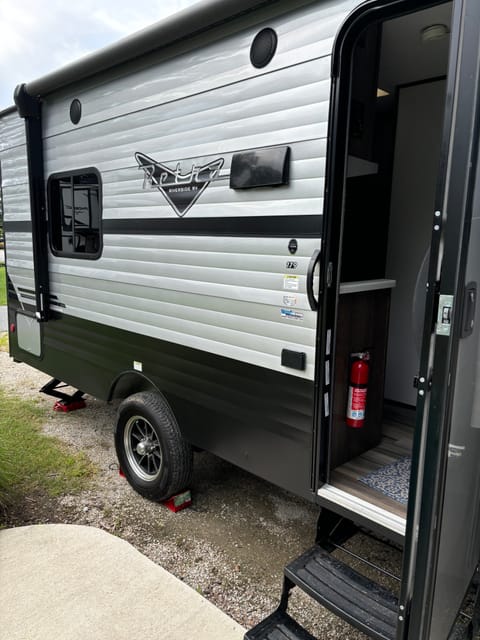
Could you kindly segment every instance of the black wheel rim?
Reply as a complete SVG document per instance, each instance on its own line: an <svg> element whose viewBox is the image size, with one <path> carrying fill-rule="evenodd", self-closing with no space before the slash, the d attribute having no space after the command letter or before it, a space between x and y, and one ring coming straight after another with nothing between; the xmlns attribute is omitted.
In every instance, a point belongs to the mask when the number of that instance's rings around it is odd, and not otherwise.
<svg viewBox="0 0 480 640"><path fill-rule="evenodd" d="M163 456L160 441L156 432L148 420L141 416L133 416L127 421L124 432L124 447L127 459L130 467L137 477L144 481L151 482L155 481L161 474L163 463Z"/></svg>

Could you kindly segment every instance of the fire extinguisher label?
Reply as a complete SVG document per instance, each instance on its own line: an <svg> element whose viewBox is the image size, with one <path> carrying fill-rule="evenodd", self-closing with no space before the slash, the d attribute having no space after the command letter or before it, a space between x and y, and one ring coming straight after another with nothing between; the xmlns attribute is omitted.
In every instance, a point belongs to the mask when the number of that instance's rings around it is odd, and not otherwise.
<svg viewBox="0 0 480 640"><path fill-rule="evenodd" d="M347 408L347 418L353 420L364 420L365 416L365 411L367 392L367 388L350 387L349 388Z"/></svg>

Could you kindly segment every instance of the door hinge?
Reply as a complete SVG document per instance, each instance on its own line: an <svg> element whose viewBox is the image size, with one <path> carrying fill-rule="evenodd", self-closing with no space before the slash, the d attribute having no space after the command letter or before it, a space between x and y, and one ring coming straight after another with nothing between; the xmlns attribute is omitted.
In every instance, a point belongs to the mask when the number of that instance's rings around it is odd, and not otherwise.
<svg viewBox="0 0 480 640"><path fill-rule="evenodd" d="M432 378L432 372L427 378L424 376L415 376L413 380L413 386L415 389L419 389L419 395L424 395L425 391L430 391L433 383Z"/></svg>

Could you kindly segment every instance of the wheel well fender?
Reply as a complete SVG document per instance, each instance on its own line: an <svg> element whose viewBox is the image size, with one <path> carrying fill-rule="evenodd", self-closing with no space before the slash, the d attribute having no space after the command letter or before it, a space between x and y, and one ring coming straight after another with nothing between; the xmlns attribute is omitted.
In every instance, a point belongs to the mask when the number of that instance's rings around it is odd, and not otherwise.
<svg viewBox="0 0 480 640"><path fill-rule="evenodd" d="M145 391L150 391L162 394L161 393L157 386L146 376L140 372L130 370L120 373L114 380L111 385L108 397L108 401L111 401L115 399L124 399L135 393Z"/></svg>

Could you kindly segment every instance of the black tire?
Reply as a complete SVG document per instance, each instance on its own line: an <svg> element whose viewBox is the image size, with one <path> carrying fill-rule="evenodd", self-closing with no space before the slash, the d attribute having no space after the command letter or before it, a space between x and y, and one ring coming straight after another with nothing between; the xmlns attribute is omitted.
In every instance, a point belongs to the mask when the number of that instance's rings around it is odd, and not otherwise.
<svg viewBox="0 0 480 640"><path fill-rule="evenodd" d="M141 392L128 397L119 406L115 431L115 446L120 467L132 487L143 496L153 501L163 501L187 488L191 480L193 459L191 447L183 438L176 420L166 400L159 393Z"/></svg>

